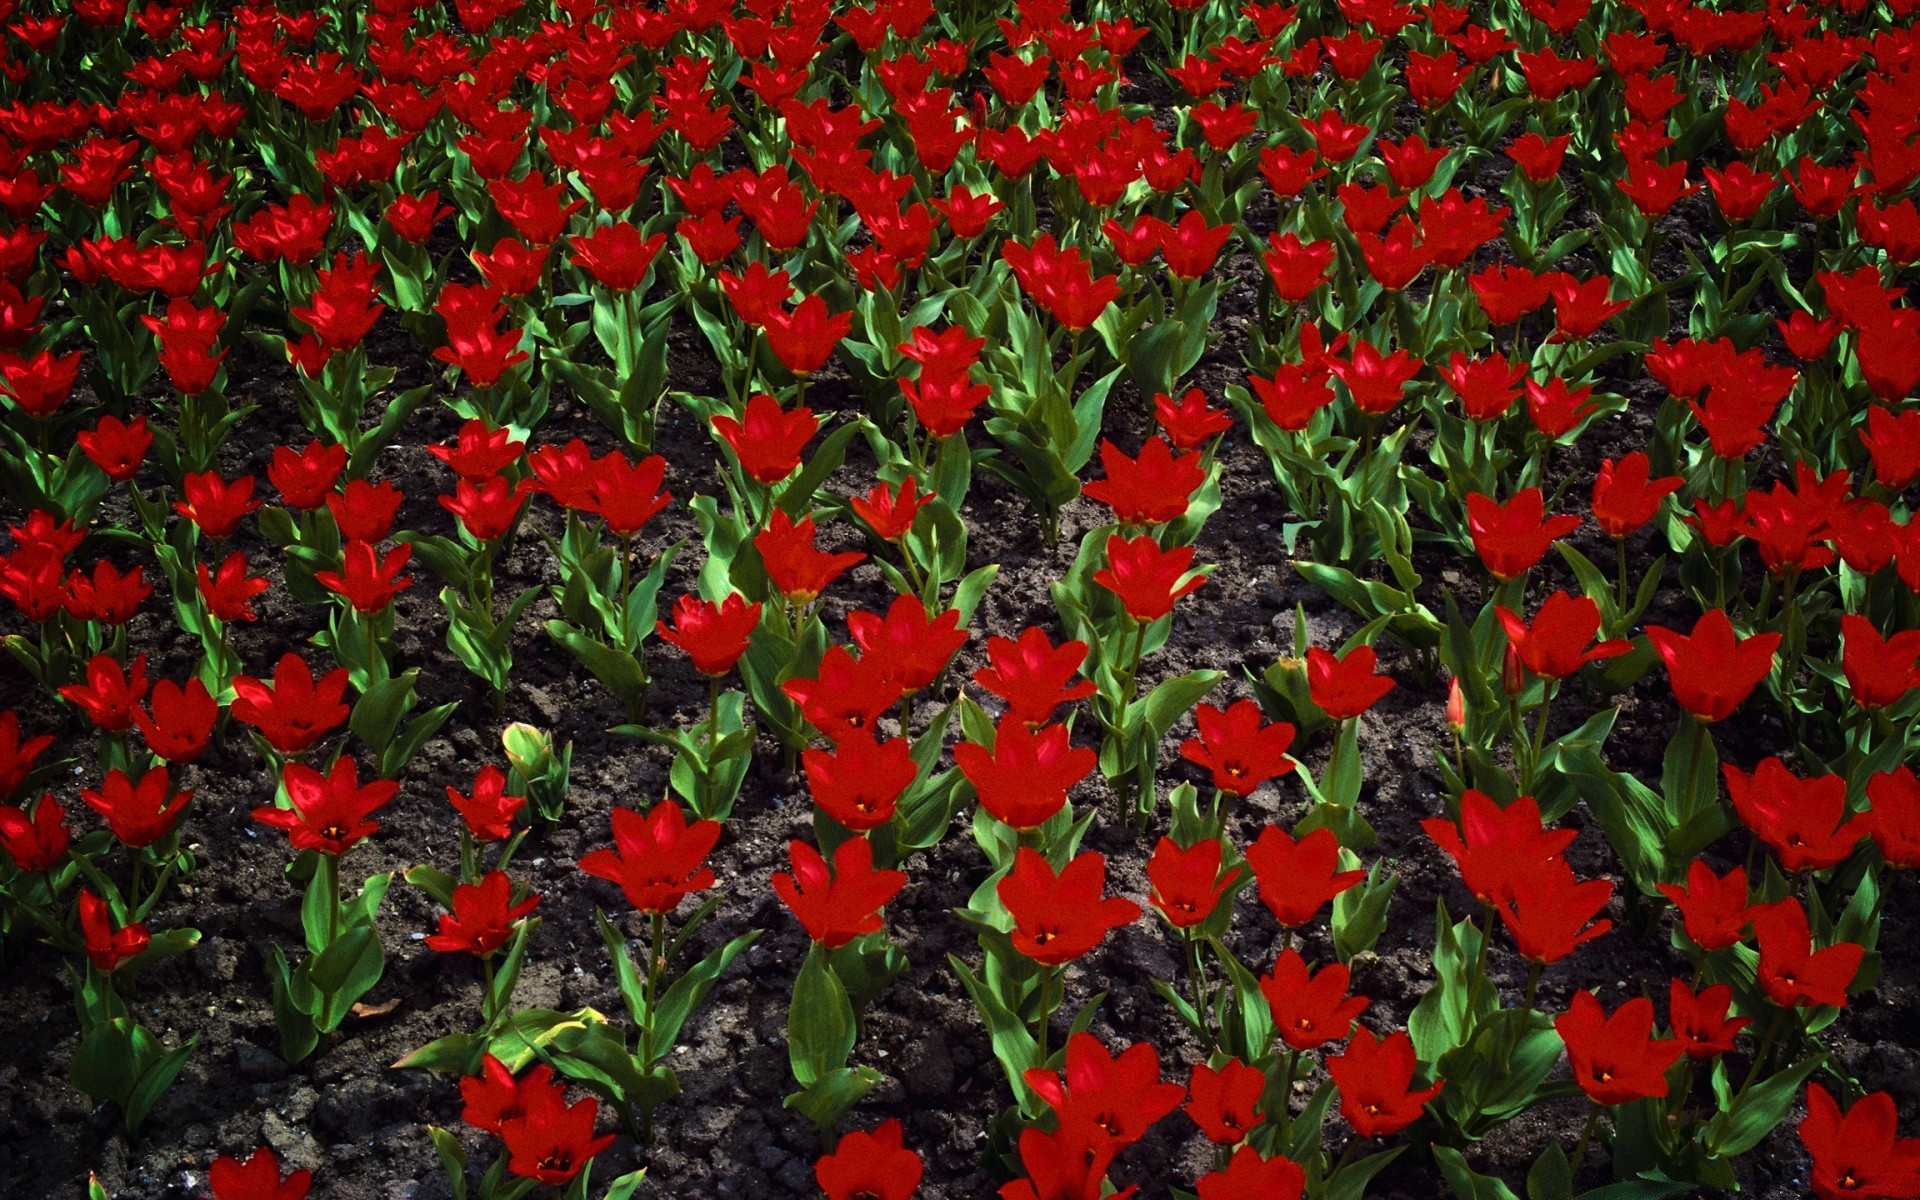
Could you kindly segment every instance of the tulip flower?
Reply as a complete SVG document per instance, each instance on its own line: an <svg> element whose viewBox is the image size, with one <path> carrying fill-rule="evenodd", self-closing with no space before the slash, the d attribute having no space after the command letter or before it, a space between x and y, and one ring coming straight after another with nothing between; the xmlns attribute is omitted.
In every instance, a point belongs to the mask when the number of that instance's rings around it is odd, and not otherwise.
<svg viewBox="0 0 1920 1200"><path fill-rule="evenodd" d="M1084 486L1083 494L1110 507L1121 525L1152 526L1175 520L1186 514L1191 496L1205 481L1206 473L1196 452L1175 456L1170 445L1160 438L1147 439L1137 458L1130 458L1110 440L1102 440L1101 460L1107 476Z"/></svg>
<svg viewBox="0 0 1920 1200"><path fill-rule="evenodd" d="M1194 1064L1188 1083L1189 1100L1184 1110L1210 1142L1217 1146L1236 1146L1261 1122L1260 1104L1266 1088L1266 1072L1230 1057L1218 1070L1203 1062Z"/></svg>
<svg viewBox="0 0 1920 1200"><path fill-rule="evenodd" d="M1234 1152L1224 1168L1201 1176L1196 1182L1196 1200L1300 1200L1306 1189L1306 1174L1300 1165L1283 1156L1263 1157L1252 1145L1241 1145Z"/></svg>
<svg viewBox="0 0 1920 1200"><path fill-rule="evenodd" d="M655 914L671 913L689 894L713 887L716 876L704 863L720 837L720 823L705 819L688 823L678 803L664 799L645 814L624 806L613 808L610 819L616 849L597 849L583 856L578 864L585 874L617 883L631 905L638 911Z"/></svg>
<svg viewBox="0 0 1920 1200"><path fill-rule="evenodd" d="M1676 701L1698 720L1709 723L1726 719L1742 704L1757 684L1772 670L1775 652L1782 638L1778 633L1757 633L1744 639L1737 637L1726 612L1711 608L1699 618L1689 636L1661 626L1647 626L1647 638L1666 665Z"/></svg>
<svg viewBox="0 0 1920 1200"><path fill-rule="evenodd" d="M1868 821L1847 811L1847 783L1843 776L1830 774L1804 779L1792 773L1776 755L1760 761L1751 776L1728 763L1721 768L1735 813L1750 830L1779 856L1781 869L1789 873L1832 868L1844 860L1867 833Z"/></svg>
<svg viewBox="0 0 1920 1200"><path fill-rule="evenodd" d="M1317 646L1307 650L1307 672L1311 700L1334 721L1343 721L1362 715L1395 686L1394 680L1383 674L1376 674L1377 655L1371 646L1359 646L1339 657Z"/></svg>
<svg viewBox="0 0 1920 1200"><path fill-rule="evenodd" d="M1035 730L1022 721L1003 719L996 731L992 751L971 742L959 742L953 748L956 764L976 792L982 810L1015 830L1031 830L1043 825L1066 805L1068 794L1097 764L1097 754L1092 748L1070 746L1070 730L1064 725L1053 725Z"/></svg>
<svg viewBox="0 0 1920 1200"><path fill-rule="evenodd" d="M106 654L94 655L87 665L85 684L62 685L59 694L80 709L98 730L108 733L123 732L131 727L137 706L148 690L145 654L137 655L124 671L118 661Z"/></svg>
<svg viewBox="0 0 1920 1200"><path fill-rule="evenodd" d="M1558 680L1574 674L1590 662L1602 661L1629 652L1632 644L1618 639L1590 645L1601 624L1599 607L1592 599L1562 591L1550 594L1537 612L1531 625L1505 606L1496 606L1496 615L1512 647L1529 671L1543 679Z"/></svg>
<svg viewBox="0 0 1920 1200"><path fill-rule="evenodd" d="M833 742L872 731L874 722L900 699L901 692L888 663L878 656L855 659L845 646L837 645L828 648L813 678L792 679L781 685L784 693L801 707L803 717Z"/></svg>
<svg viewBox="0 0 1920 1200"><path fill-rule="evenodd" d="M1217 839L1203 839L1186 848L1180 847L1173 839L1162 836L1145 866L1151 889L1148 902L1176 929L1189 930L1210 918L1233 886L1244 874L1244 868L1234 867L1222 871L1223 846Z"/></svg>
<svg viewBox="0 0 1920 1200"><path fill-rule="evenodd" d="M140 849L153 845L172 832L193 795L192 791L173 792L166 767L156 766L144 772L137 783L117 767L107 773L100 789L82 789L81 799L104 819L113 836L131 849Z"/></svg>
<svg viewBox="0 0 1920 1200"><path fill-rule="evenodd" d="M865 554L854 551L831 553L818 550L815 545L815 526L812 517L803 517L796 522L784 511L776 508L766 529L754 536L753 545L759 551L770 583L791 605L809 605L836 579L849 568L865 559Z"/></svg>
<svg viewBox="0 0 1920 1200"><path fill-rule="evenodd" d="M903 695L927 688L937 680L955 653L965 644L968 634L959 627L961 613L953 608L931 617L922 601L914 595L896 596L883 617L859 609L847 614L848 632L864 658L875 661L897 682Z"/></svg>
<svg viewBox="0 0 1920 1200"><path fill-rule="evenodd" d="M1528 487L1503 504L1478 493L1467 496L1468 527L1475 549L1490 572L1503 583L1523 576L1544 557L1551 544L1580 526L1581 521L1576 515L1545 516L1543 495L1538 487Z"/></svg>
<svg viewBox="0 0 1920 1200"><path fill-rule="evenodd" d="M452 911L439 917L438 932L425 938L425 944L431 949L445 953L468 953L484 959L493 954L513 936L515 926L540 904L540 896L532 895L517 903L512 902L512 883L504 871L492 870L477 883L456 884L452 893Z"/></svg>
<svg viewBox="0 0 1920 1200"><path fill-rule="evenodd" d="M1417 1061L1411 1037L1399 1030L1380 1038L1363 1025L1356 1028L1345 1052L1328 1058L1327 1069L1340 1093L1342 1115L1363 1139L1392 1136L1419 1119L1426 1104L1440 1094L1443 1085L1435 1084L1421 1090L1412 1086Z"/></svg>
<svg viewBox="0 0 1920 1200"><path fill-rule="evenodd" d="M815 1179L827 1200L909 1200L918 1187L925 1170L919 1155L905 1148L901 1121L889 1118L870 1132L857 1130L843 1135L832 1152L821 1156L815 1163Z"/></svg>
<svg viewBox="0 0 1920 1200"><path fill-rule="evenodd" d="M912 744L903 737L878 743L870 733L864 732L843 738L830 751L810 748L802 753L802 763L813 800L826 815L857 834L882 826L893 820L897 800L918 775L918 765L912 760Z"/></svg>
<svg viewBox="0 0 1920 1200"><path fill-rule="evenodd" d="M1190 545L1164 551L1149 534L1130 539L1115 534L1110 536L1106 547L1108 567L1093 573L1092 580L1117 596L1128 615L1138 622L1148 623L1170 614L1177 600L1197 590L1208 581L1204 574L1188 575L1195 552Z"/></svg>
<svg viewBox="0 0 1920 1200"><path fill-rule="evenodd" d="M1295 1052L1306 1052L1346 1037L1355 1020L1369 1005L1368 997L1348 994L1351 975L1347 966L1336 961L1314 972L1298 952L1290 948L1280 951L1272 970L1259 981L1272 1013L1277 1036Z"/></svg>
<svg viewBox="0 0 1920 1200"><path fill-rule="evenodd" d="M856 938L880 930L884 921L880 911L905 885L906 873L896 870L874 870L871 844L863 837L853 837L836 849L831 870L817 849L797 839L788 844L793 873L779 872L772 875L772 888L806 930L811 939L828 950L838 949Z"/></svg>
<svg viewBox="0 0 1920 1200"><path fill-rule="evenodd" d="M1666 1071L1685 1051L1678 1039L1653 1039L1654 1011L1651 1001L1639 995L1629 1000L1609 1015L1590 991L1576 991L1568 1010L1555 1018L1555 1028L1565 1043L1576 1083L1596 1105L1613 1106L1644 1098L1667 1096Z"/></svg>
<svg viewBox="0 0 1920 1200"><path fill-rule="evenodd" d="M390 800L398 790L398 782L376 779L361 786L352 756L341 756L326 776L302 763L288 762L282 770L282 783L291 807L262 806L252 810L255 821L286 831L294 848L338 858L379 829L369 815Z"/></svg>
<svg viewBox="0 0 1920 1200"><path fill-rule="evenodd" d="M1658 889L1678 909L1686 935L1705 952L1724 949L1742 941L1754 910L1749 906L1749 883L1745 868L1736 866L1724 877L1716 876L1710 867L1696 859L1689 866L1685 885L1659 884Z"/></svg>
<svg viewBox="0 0 1920 1200"><path fill-rule="evenodd" d="M775 397L756 393L747 402L742 420L722 412L710 420L714 431L734 453L742 469L749 477L766 486L776 485L798 469L805 446L818 430L821 423L806 406L798 406L791 410L783 410Z"/></svg>
<svg viewBox="0 0 1920 1200"><path fill-rule="evenodd" d="M1115 1056L1100 1039L1084 1031L1068 1039L1062 1071L1034 1068L1025 1072L1024 1080L1039 1098L1047 1103L1063 1126L1076 1126L1090 1118L1113 1146L1122 1147L1138 1142L1149 1128L1177 1108L1185 1097L1185 1089L1178 1084L1161 1082L1159 1056L1151 1042L1134 1043Z"/></svg>
<svg viewBox="0 0 1920 1200"><path fill-rule="evenodd" d="M1821 1084L1809 1083L1806 1093L1807 1115L1797 1128L1812 1160L1810 1185L1819 1200L1851 1200L1858 1197L1920 1195L1920 1139L1897 1136L1898 1117L1892 1097L1884 1091L1865 1095L1844 1112Z"/></svg>
<svg viewBox="0 0 1920 1200"><path fill-rule="evenodd" d="M1099 852L1085 851L1068 862L1058 873L1035 851L1022 847L1016 854L1014 867L996 886L997 895L1015 921L1011 941L1018 952L1042 966L1059 967L1092 951L1111 930L1131 923L1142 914L1139 906L1123 898L1104 898L1106 860Z"/></svg>
<svg viewBox="0 0 1920 1200"><path fill-rule="evenodd" d="M49 793L34 804L30 815L22 806L0 805L0 846L12 860L17 870L30 873L48 870L64 861L70 840L63 807Z"/></svg>
<svg viewBox="0 0 1920 1200"><path fill-rule="evenodd" d="M77 914L86 957L95 969L104 974L111 974L123 963L146 950L151 941L151 934L142 922L130 922L115 930L108 904L91 890L81 889L77 903Z"/></svg>
<svg viewBox="0 0 1920 1200"><path fill-rule="evenodd" d="M1295 728L1286 722L1264 724L1258 703L1244 698L1223 710L1202 702L1193 711L1199 736L1185 741L1181 748L1182 757L1210 770L1217 790L1242 797L1250 795L1262 782L1291 772L1297 764L1285 754L1294 739Z"/></svg>
<svg viewBox="0 0 1920 1200"><path fill-rule="evenodd" d="M305 1200L310 1188L312 1173L304 1168L293 1170L282 1177L280 1163L272 1148L260 1147L246 1161L224 1156L215 1159L208 1169L208 1183L212 1190L212 1200Z"/></svg>
<svg viewBox="0 0 1920 1200"><path fill-rule="evenodd" d="M1060 705L1072 703L1096 694L1096 685L1090 680L1075 681L1089 648L1084 642L1070 641L1056 647L1041 628L1031 626L1022 632L1017 641L996 635L987 638L986 648L989 665L974 672L973 681L991 694L1007 702L1008 708L1002 724L1011 721L1033 727L1046 723Z"/></svg>
<svg viewBox="0 0 1920 1200"><path fill-rule="evenodd" d="M1672 979L1669 990L1669 1025L1676 1040L1680 1042L1687 1057L1696 1061L1710 1060L1732 1050L1738 1034L1753 1023L1750 1018L1729 1018L1729 1012L1733 999L1731 986L1724 984L1712 985L1697 994L1681 979Z"/></svg>
<svg viewBox="0 0 1920 1200"><path fill-rule="evenodd" d="M1769 999L1783 1008L1822 1006L1844 1007L1848 1001L1848 992L1866 953L1862 945L1842 941L1824 948L1814 948L1807 913L1798 900L1790 898L1755 907L1751 916L1759 948L1757 976Z"/></svg>
<svg viewBox="0 0 1920 1200"><path fill-rule="evenodd" d="M655 622L658 635L686 653L699 673L714 678L725 675L747 651L752 633L758 626L762 609L759 603L749 603L737 593L729 593L722 602L705 601L691 595L682 595L671 612L672 626L663 620Z"/></svg>
<svg viewBox="0 0 1920 1200"><path fill-rule="evenodd" d="M316 681L305 661L289 651L277 662L272 685L251 676L237 675L232 684L236 696L229 709L234 719L255 727L271 747L283 754L297 754L309 748L348 718L349 708L341 701L348 683L348 671L338 667Z"/></svg>

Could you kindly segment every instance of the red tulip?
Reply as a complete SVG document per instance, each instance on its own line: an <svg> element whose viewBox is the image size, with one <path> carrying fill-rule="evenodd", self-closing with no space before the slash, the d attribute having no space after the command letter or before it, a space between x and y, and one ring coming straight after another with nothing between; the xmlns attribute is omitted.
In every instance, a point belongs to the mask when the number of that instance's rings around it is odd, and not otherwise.
<svg viewBox="0 0 1920 1200"><path fill-rule="evenodd" d="M841 739L830 751L810 748L803 752L802 761L812 798L825 815L857 834L888 824L893 818L898 798L919 774L912 756L912 744L904 737L878 743L868 731Z"/></svg>
<svg viewBox="0 0 1920 1200"><path fill-rule="evenodd" d="M1689 1058L1699 1061L1712 1059L1733 1049L1737 1035L1752 1023L1751 1018L1729 1018L1729 1010L1733 999L1731 986L1724 984L1710 986L1697 994L1680 979L1670 981L1669 1026Z"/></svg>
<svg viewBox="0 0 1920 1200"><path fill-rule="evenodd" d="M1223 846L1217 839L1203 839L1184 849L1170 838L1162 836L1145 867L1151 890L1148 901L1175 929L1190 929L1210 919L1231 888L1244 874L1244 868L1234 867L1222 871Z"/></svg>
<svg viewBox="0 0 1920 1200"><path fill-rule="evenodd" d="M1689 866L1685 885L1661 884L1657 887L1678 909L1687 936L1705 952L1724 949L1742 941L1754 910L1749 906L1749 884L1745 868L1736 866L1724 877L1717 876L1706 864L1696 859Z"/></svg>
<svg viewBox="0 0 1920 1200"><path fill-rule="evenodd" d="M1359 646L1339 657L1317 646L1307 650L1307 673L1312 702L1335 721L1347 720L1363 714L1395 686L1394 680L1383 674L1376 674L1377 655L1371 646Z"/></svg>
<svg viewBox="0 0 1920 1200"><path fill-rule="evenodd" d="M1242 1142L1261 1121L1260 1104L1266 1088L1266 1072L1229 1057L1217 1070L1203 1062L1194 1064L1187 1087L1191 1098L1184 1109L1207 1139L1217 1146L1233 1146Z"/></svg>
<svg viewBox="0 0 1920 1200"><path fill-rule="evenodd" d="M1568 1010L1555 1019L1555 1026L1567 1048L1575 1081L1595 1104L1610 1106L1645 1098L1665 1097L1669 1092L1665 1072L1684 1052L1677 1039L1653 1039L1654 1013L1652 1002L1644 997L1633 997L1609 1015L1590 991L1576 991Z"/></svg>
<svg viewBox="0 0 1920 1200"><path fill-rule="evenodd" d="M1090 1119L1117 1148L1139 1141L1150 1127L1178 1108L1186 1094L1179 1084L1161 1082L1158 1052L1149 1041L1128 1045L1117 1057L1093 1034L1081 1032L1068 1039L1062 1071L1033 1068L1024 1072L1024 1082L1052 1109L1062 1126L1077 1126Z"/></svg>
<svg viewBox="0 0 1920 1200"><path fill-rule="evenodd" d="M1512 647L1529 671L1542 678L1559 680L1578 672L1587 663L1601 661L1630 651L1631 643L1616 639L1590 646L1601 622L1599 607L1592 599L1562 591L1553 593L1542 603L1530 627L1519 615L1502 606L1496 606L1496 615Z"/></svg>
<svg viewBox="0 0 1920 1200"><path fill-rule="evenodd" d="M726 674L747 651L752 633L757 629L763 607L758 603L750 604L737 593L729 593L723 602L706 601L689 594L680 596L672 612L672 627L664 620L656 622L656 630L660 637L678 647L686 653L699 673L715 678Z"/></svg>
<svg viewBox="0 0 1920 1200"><path fill-rule="evenodd" d="M691 893L713 887L715 873L703 865L721 835L720 823L705 819L688 823L678 803L664 799L644 815L632 808L614 807L610 818L616 850L596 849L581 858L579 865L584 874L618 883L632 907L644 913L669 914Z"/></svg>
<svg viewBox="0 0 1920 1200"><path fill-rule="evenodd" d="M1130 539L1114 534L1109 537L1106 547L1108 567L1094 573L1093 581L1116 595L1129 616L1138 621L1150 622L1170 614L1177 600L1199 589L1208 580L1204 574L1188 575L1195 553L1191 545L1164 551L1149 534Z"/></svg>
<svg viewBox="0 0 1920 1200"><path fill-rule="evenodd" d="M1207 1173L1196 1181L1197 1200L1300 1200L1306 1185L1305 1171L1296 1163L1280 1155L1265 1159L1252 1145L1241 1145L1234 1151L1225 1168Z"/></svg>
<svg viewBox="0 0 1920 1200"><path fill-rule="evenodd" d="M1720 721L1731 715L1771 670L1781 634L1760 632L1744 639L1738 638L1725 612L1714 608L1701 615L1689 636L1660 626L1648 626L1647 637L1666 665L1675 697L1680 706L1704 722Z"/></svg>
<svg viewBox="0 0 1920 1200"><path fill-rule="evenodd" d="M1070 746L1070 730L1064 725L1050 725L1035 731L1024 722L1003 718L996 730L992 751L971 742L958 742L953 748L956 764L977 793L980 807L997 820L1018 830L1037 829L1066 806L1069 791L1090 773L1097 763L1097 754L1092 748Z"/></svg>
<svg viewBox="0 0 1920 1200"><path fill-rule="evenodd" d="M143 952L151 942L150 932L143 923L131 922L116 930L112 926L112 918L107 902L90 890L83 888L78 895L77 912L86 956L95 969L104 974L110 974L127 960Z"/></svg>
<svg viewBox="0 0 1920 1200"><path fill-rule="evenodd" d="M770 583L792 604L808 605L846 570L867 557L859 552L824 553L815 547L815 526L812 517L802 517L797 523L783 510L776 509L766 529L755 536L753 544L760 554Z"/></svg>
<svg viewBox="0 0 1920 1200"><path fill-rule="evenodd" d="M1277 956L1273 969L1260 980L1260 987L1272 1013L1276 1033L1291 1050L1305 1052L1346 1037L1353 1024L1369 1003L1367 996L1349 995L1350 973L1347 966L1336 961L1313 973L1299 952L1288 947Z"/></svg>
<svg viewBox="0 0 1920 1200"><path fill-rule="evenodd" d="M258 822L286 831L295 850L311 850L334 857L341 856L379 829L369 814L389 801L398 790L397 782L378 779L359 785L355 760L343 754L327 776L301 763L288 762L282 770L282 783L291 807L261 806L252 813Z"/></svg>
<svg viewBox="0 0 1920 1200"><path fill-rule="evenodd" d="M193 795L192 790L173 793L165 766L156 766L144 772L137 784L122 770L115 768L107 773L99 790L83 789L81 795L84 802L104 819L115 838L130 848L138 849L153 845L172 832Z"/></svg>
<svg viewBox="0 0 1920 1200"><path fill-rule="evenodd" d="M1070 860L1057 874L1044 857L1029 848L1019 848L1012 870L996 885L997 895L1015 922L1011 937L1014 948L1029 959L1047 966L1061 966L1093 950L1111 930L1131 923L1142 914L1139 906L1123 898L1103 898L1106 858L1097 852L1087 851Z"/></svg>
<svg viewBox="0 0 1920 1200"><path fill-rule="evenodd" d="M282 1179L279 1160L271 1148L261 1146L245 1161L223 1156L213 1160L208 1172L208 1183L212 1190L212 1200L305 1200L311 1184L311 1172L304 1168L291 1171Z"/></svg>
<svg viewBox="0 0 1920 1200"><path fill-rule="evenodd" d="M784 480L800 466L805 446L818 430L821 423L806 406L800 406L790 411L782 409L778 400L767 394L755 394L747 402L742 420L725 413L715 415L711 420L713 429L734 453L744 473L763 484L770 486Z"/></svg>
<svg viewBox="0 0 1920 1200"><path fill-rule="evenodd" d="M1824 948L1814 948L1806 910L1792 897L1754 908L1752 918L1759 949L1757 978L1771 1000L1782 1007L1846 1006L1849 990L1866 952L1861 945L1842 941Z"/></svg>
<svg viewBox="0 0 1920 1200"><path fill-rule="evenodd" d="M445 953L467 953L483 958L492 955L514 935L515 926L539 905L540 897L532 894L517 904L512 901L512 884L504 871L494 870L487 873L478 884L461 883L455 886L452 895L452 911L439 917L438 933L425 938L425 944L431 949Z"/></svg>
<svg viewBox="0 0 1920 1200"><path fill-rule="evenodd" d="M1582 521L1574 515L1545 516L1543 495L1538 487L1528 487L1503 504L1478 493L1467 496L1468 525L1474 546L1489 571L1503 582L1520 577L1540 561L1553 542L1576 529Z"/></svg>
<svg viewBox="0 0 1920 1200"><path fill-rule="evenodd" d="M1022 632L1017 641L996 635L988 637L986 647L989 665L974 672L973 679L983 689L1007 702L1008 709L1001 723L1016 722L1032 727L1046 723L1061 704L1069 704L1094 694L1097 686L1090 680L1074 681L1089 649L1085 643L1072 640L1056 648L1041 628L1030 627Z"/></svg>
<svg viewBox="0 0 1920 1200"><path fill-rule="evenodd" d="M1823 1086L1810 1082L1806 1092L1807 1113L1797 1130L1812 1159L1810 1186L1819 1200L1851 1200L1871 1196L1894 1197L1920 1195L1920 1138L1898 1137L1898 1117L1892 1097L1884 1091L1864 1096L1843 1113Z"/></svg>
<svg viewBox="0 0 1920 1200"><path fill-rule="evenodd" d="M1205 482L1206 472L1196 452L1175 456L1168 442L1156 437L1145 441L1138 458L1130 458L1108 439L1101 442L1101 458L1106 478L1087 484L1082 490L1086 496L1109 506L1120 524L1138 526L1153 526L1176 520L1187 513L1191 495Z"/></svg>
<svg viewBox="0 0 1920 1200"><path fill-rule="evenodd" d="M874 870L871 844L863 837L853 837L835 851L831 873L819 851L803 841L793 840L788 844L793 873L780 872L772 875L772 888L806 930L810 938L828 950L838 949L856 938L882 929L883 919L880 910L897 895L906 882L906 874L897 870Z"/></svg>
<svg viewBox="0 0 1920 1200"><path fill-rule="evenodd" d="M1418 1064L1410 1036L1398 1030L1381 1039L1365 1026L1357 1026L1345 1052L1328 1058L1327 1069L1340 1093L1342 1115L1361 1138L1391 1137L1420 1118L1425 1105L1442 1091L1440 1083L1419 1090L1411 1085Z"/></svg>
<svg viewBox="0 0 1920 1200"><path fill-rule="evenodd" d="M871 1131L852 1131L840 1138L833 1152L821 1156L815 1163L815 1178L827 1200L908 1200L918 1187L925 1168L919 1155L904 1148L902 1127L898 1119L889 1118Z"/></svg>
<svg viewBox="0 0 1920 1200"><path fill-rule="evenodd" d="M1339 844L1331 830L1315 829L1297 840L1278 826L1266 825L1246 852L1261 900L1280 924L1290 929L1308 924L1327 903L1365 878L1364 870L1339 870Z"/></svg>

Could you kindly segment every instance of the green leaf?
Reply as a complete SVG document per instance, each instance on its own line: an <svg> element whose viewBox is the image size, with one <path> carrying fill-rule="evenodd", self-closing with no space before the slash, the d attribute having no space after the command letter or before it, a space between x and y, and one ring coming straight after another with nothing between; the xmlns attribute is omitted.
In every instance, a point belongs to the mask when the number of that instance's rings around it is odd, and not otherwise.
<svg viewBox="0 0 1920 1200"><path fill-rule="evenodd" d="M1470 1169L1460 1151L1451 1147L1435 1145L1432 1153L1444 1178L1457 1200L1518 1200L1512 1190L1499 1179L1478 1174Z"/></svg>
<svg viewBox="0 0 1920 1200"><path fill-rule="evenodd" d="M853 1068L841 1067L824 1075L798 1092L789 1094L784 1105L806 1117L822 1130L831 1130L845 1113L867 1095L884 1077L870 1067Z"/></svg>
<svg viewBox="0 0 1920 1200"><path fill-rule="evenodd" d="M1573 1192L1572 1170L1565 1153L1557 1142L1551 1142L1536 1160L1529 1172L1526 1183L1528 1200L1572 1200Z"/></svg>
<svg viewBox="0 0 1920 1200"><path fill-rule="evenodd" d="M1328 1182L1326 1194L1327 1200L1361 1200L1367 1186L1378 1173L1389 1165L1406 1150L1407 1146L1398 1146L1366 1157L1350 1163L1335 1174Z"/></svg>
<svg viewBox="0 0 1920 1200"><path fill-rule="evenodd" d="M708 954L673 983L659 999L654 1015L654 1044L658 1053L663 1054L676 1043L683 1025L735 958L756 940L761 931L755 930L740 935Z"/></svg>
<svg viewBox="0 0 1920 1200"><path fill-rule="evenodd" d="M446 1176L454 1200L466 1200L467 1192L466 1174L467 1156L457 1136L444 1128L429 1126L429 1134Z"/></svg>
<svg viewBox="0 0 1920 1200"><path fill-rule="evenodd" d="M854 1013L845 988L829 966L825 950L817 944L812 946L795 983L789 1013L788 1031L791 1069L796 1080L805 1089L845 1067L857 1035Z"/></svg>
<svg viewBox="0 0 1920 1200"><path fill-rule="evenodd" d="M184 1044L167 1051L146 1065L123 1105L124 1125L129 1134L135 1132L142 1124L154 1105L179 1074L197 1042L197 1035Z"/></svg>
<svg viewBox="0 0 1920 1200"><path fill-rule="evenodd" d="M1703 1139L1704 1146L1710 1153L1722 1157L1732 1157L1749 1151L1785 1120L1805 1081L1825 1060L1826 1054L1816 1054L1759 1082L1736 1100L1730 1108L1723 1108L1707 1125Z"/></svg>
<svg viewBox="0 0 1920 1200"><path fill-rule="evenodd" d="M460 1033L443 1036L410 1052L392 1064L392 1069L418 1069L466 1075L476 1068L488 1040L481 1034Z"/></svg>

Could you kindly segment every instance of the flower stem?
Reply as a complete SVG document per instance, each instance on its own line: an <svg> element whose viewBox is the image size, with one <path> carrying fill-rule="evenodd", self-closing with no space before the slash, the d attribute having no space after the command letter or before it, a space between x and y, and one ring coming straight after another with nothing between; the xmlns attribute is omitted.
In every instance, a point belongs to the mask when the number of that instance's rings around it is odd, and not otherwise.
<svg viewBox="0 0 1920 1200"><path fill-rule="evenodd" d="M1590 1102L1589 1113L1570 1159L1570 1168L1576 1171L1584 1158L1587 1148L1595 1131L1602 1112L1601 1106L1596 1102Z"/></svg>

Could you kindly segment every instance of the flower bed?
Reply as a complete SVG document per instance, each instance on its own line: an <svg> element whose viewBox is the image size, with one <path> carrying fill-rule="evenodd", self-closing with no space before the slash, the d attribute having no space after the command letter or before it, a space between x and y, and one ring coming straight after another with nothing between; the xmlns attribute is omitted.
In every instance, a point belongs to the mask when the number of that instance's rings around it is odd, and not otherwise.
<svg viewBox="0 0 1920 1200"><path fill-rule="evenodd" d="M1920 467L1920 322L1902 299L1920 244L1913 5L1466 4L754 3L223 7L89 0L9 11L0 108L0 365L7 709L0 717L0 1185L10 1197L813 1197L1630 1197L1920 1194L1920 1148L1897 1132L1915 1098L1909 868L1920 862L1920 536L1910 506Z"/></svg>

